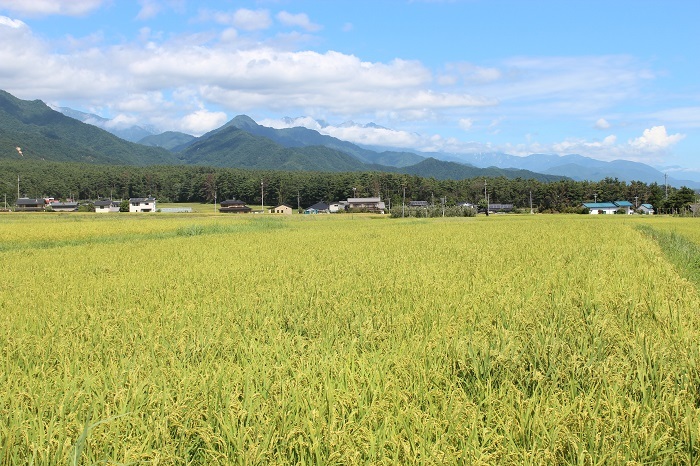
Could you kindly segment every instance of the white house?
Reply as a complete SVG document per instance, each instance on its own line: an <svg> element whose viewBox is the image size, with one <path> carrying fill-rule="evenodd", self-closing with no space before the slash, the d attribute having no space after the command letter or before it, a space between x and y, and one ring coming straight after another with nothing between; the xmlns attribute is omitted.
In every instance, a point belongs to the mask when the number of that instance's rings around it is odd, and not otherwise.
<svg viewBox="0 0 700 466"><path fill-rule="evenodd" d="M623 209L625 212L625 214L633 214L634 212L634 208L633 204L628 201L615 201L613 202L618 208L619 209Z"/></svg>
<svg viewBox="0 0 700 466"><path fill-rule="evenodd" d="M99 200L94 202L95 212L98 213L119 212L120 208L121 201L105 200Z"/></svg>
<svg viewBox="0 0 700 466"><path fill-rule="evenodd" d="M129 198L129 212L156 212L156 199L152 197L146 198Z"/></svg>
<svg viewBox="0 0 700 466"><path fill-rule="evenodd" d="M344 212L347 208L348 204L347 201L340 201L329 204L329 212L332 213Z"/></svg>
<svg viewBox="0 0 700 466"><path fill-rule="evenodd" d="M654 214L654 210L653 205L649 204L642 204L638 209L638 211L642 214L651 215L649 214Z"/></svg>
<svg viewBox="0 0 700 466"><path fill-rule="evenodd" d="M618 206L611 202L602 202L600 203L583 203L583 206L589 209L589 213L593 215L600 214L614 214L617 212Z"/></svg>

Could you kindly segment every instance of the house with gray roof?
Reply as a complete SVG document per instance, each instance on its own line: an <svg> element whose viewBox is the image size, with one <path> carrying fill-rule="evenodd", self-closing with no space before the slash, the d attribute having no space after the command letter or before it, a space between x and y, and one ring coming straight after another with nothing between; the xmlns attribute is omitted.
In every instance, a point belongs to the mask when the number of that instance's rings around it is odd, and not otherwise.
<svg viewBox="0 0 700 466"><path fill-rule="evenodd" d="M129 198L129 212L156 212L156 199L152 197L145 198Z"/></svg>
<svg viewBox="0 0 700 466"><path fill-rule="evenodd" d="M36 212L45 210L45 199L25 198L19 198L16 202L16 211L29 212Z"/></svg>

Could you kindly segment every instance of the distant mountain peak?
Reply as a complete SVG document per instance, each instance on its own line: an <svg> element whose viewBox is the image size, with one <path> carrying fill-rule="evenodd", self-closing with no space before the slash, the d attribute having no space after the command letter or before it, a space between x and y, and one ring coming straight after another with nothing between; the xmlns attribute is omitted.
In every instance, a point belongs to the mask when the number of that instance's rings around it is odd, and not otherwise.
<svg viewBox="0 0 700 466"><path fill-rule="evenodd" d="M147 126L133 125L122 121L105 118L98 115L77 110L67 107L63 107L49 106L54 110L61 113L66 116L107 131L125 140L132 142L138 142L144 138L159 133L156 128Z"/></svg>

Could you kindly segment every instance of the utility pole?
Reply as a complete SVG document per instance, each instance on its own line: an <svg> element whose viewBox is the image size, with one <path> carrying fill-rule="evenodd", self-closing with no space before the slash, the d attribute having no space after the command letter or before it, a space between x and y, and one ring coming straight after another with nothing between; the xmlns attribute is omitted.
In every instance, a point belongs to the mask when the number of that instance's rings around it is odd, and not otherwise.
<svg viewBox="0 0 700 466"><path fill-rule="evenodd" d="M407 187L403 186L403 194L402 211L402 218L406 217L405 216L405 198L406 188Z"/></svg>
<svg viewBox="0 0 700 466"><path fill-rule="evenodd" d="M484 183L484 192L486 204L486 216L490 215L489 214L489 201L487 191L487 183L485 178Z"/></svg>
<svg viewBox="0 0 700 466"><path fill-rule="evenodd" d="M442 198L442 216L445 217L445 210L446 200L446 196Z"/></svg>
<svg viewBox="0 0 700 466"><path fill-rule="evenodd" d="M297 198L298 204L298 211L300 211L300 190L298 190L298 194Z"/></svg>
<svg viewBox="0 0 700 466"><path fill-rule="evenodd" d="M530 201L530 214L531 214L535 213L533 211L532 196L532 192L531 189L529 193Z"/></svg>
<svg viewBox="0 0 700 466"><path fill-rule="evenodd" d="M260 212L264 214L265 209L264 208L264 182L265 181L261 180L261 208L262 212Z"/></svg>
<svg viewBox="0 0 700 466"><path fill-rule="evenodd" d="M594 203L597 203L597 193L594 193Z"/></svg>
<svg viewBox="0 0 700 466"><path fill-rule="evenodd" d="M635 196L635 209L639 208L638 207L638 196Z"/></svg>

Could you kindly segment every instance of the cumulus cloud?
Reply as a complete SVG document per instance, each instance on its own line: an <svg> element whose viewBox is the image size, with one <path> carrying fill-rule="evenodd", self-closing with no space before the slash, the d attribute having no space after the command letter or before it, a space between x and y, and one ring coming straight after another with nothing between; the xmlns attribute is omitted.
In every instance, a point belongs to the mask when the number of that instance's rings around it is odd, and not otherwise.
<svg viewBox="0 0 700 466"><path fill-rule="evenodd" d="M474 124L474 120L470 118L462 118L464 119L460 119L458 123L460 128L461 128L466 131L468 131L472 128Z"/></svg>
<svg viewBox="0 0 700 466"><path fill-rule="evenodd" d="M4 9L20 15L35 16L61 15L70 16L81 16L86 14L101 7L108 0L32 0L28 1L24 0L0 0L0 9Z"/></svg>
<svg viewBox="0 0 700 466"><path fill-rule="evenodd" d="M675 144L686 137L684 134L676 133L678 134L668 135L665 126L655 126L644 131L641 137L632 140L628 143L634 148L646 151L656 151L665 149Z"/></svg>
<svg viewBox="0 0 700 466"><path fill-rule="evenodd" d="M271 119L263 119L258 124L279 129L297 127L303 127L317 131L322 134L358 144L370 146L383 146L401 148L416 148L425 144L424 140L419 134L385 128L372 124L363 125L349 122L338 125L323 124L311 117L297 117L299 118Z"/></svg>
<svg viewBox="0 0 700 466"><path fill-rule="evenodd" d="M205 110L198 110L183 117L180 122L180 130L189 134L198 136L221 126L227 121L227 115L223 112L212 112Z"/></svg>
<svg viewBox="0 0 700 466"><path fill-rule="evenodd" d="M283 12L278 13L276 17L279 22L287 26L294 27L299 27L309 32L314 32L320 30L322 26L312 23L307 15L303 13L295 14L290 13L285 11L281 11Z"/></svg>
<svg viewBox="0 0 700 466"><path fill-rule="evenodd" d="M5 27L13 28L14 29L18 29L26 27L25 23L19 20L12 19L8 17L4 16L0 16L0 27L4 26Z"/></svg>
<svg viewBox="0 0 700 466"><path fill-rule="evenodd" d="M594 126L596 129L605 130L610 128L611 126L609 122L603 118L599 118L596 122Z"/></svg>

